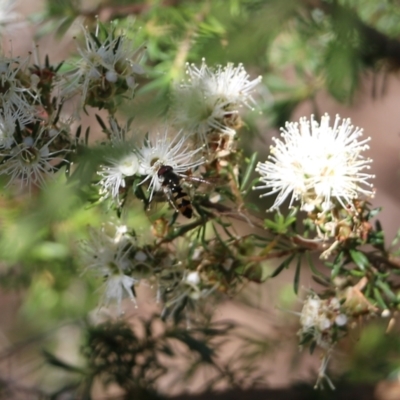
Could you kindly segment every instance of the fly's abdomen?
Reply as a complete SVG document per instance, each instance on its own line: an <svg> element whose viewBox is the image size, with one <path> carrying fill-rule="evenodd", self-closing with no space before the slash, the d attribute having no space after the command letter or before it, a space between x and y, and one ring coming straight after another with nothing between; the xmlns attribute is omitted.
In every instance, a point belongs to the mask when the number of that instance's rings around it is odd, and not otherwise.
<svg viewBox="0 0 400 400"><path fill-rule="evenodd" d="M173 198L177 208L182 214L183 215L188 218L191 218L193 214L193 210L191 202L189 196L183 190L180 186L174 186L171 190Z"/></svg>

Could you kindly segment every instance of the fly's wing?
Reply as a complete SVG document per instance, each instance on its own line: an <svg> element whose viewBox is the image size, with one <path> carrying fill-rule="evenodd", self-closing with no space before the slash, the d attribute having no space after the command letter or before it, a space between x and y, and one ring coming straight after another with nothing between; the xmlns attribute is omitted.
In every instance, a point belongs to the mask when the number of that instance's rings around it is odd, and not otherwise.
<svg viewBox="0 0 400 400"><path fill-rule="evenodd" d="M205 179L201 177L195 176L189 173L187 174L177 174L181 180L182 185L191 187L194 186L196 187L196 190L205 191L211 190L212 188L218 184L215 179L215 183L212 179Z"/></svg>
<svg viewBox="0 0 400 400"><path fill-rule="evenodd" d="M171 188L167 186L163 186L163 191L165 196L170 204L175 210L176 212L180 212L179 211L175 203L173 195L172 190Z"/></svg>

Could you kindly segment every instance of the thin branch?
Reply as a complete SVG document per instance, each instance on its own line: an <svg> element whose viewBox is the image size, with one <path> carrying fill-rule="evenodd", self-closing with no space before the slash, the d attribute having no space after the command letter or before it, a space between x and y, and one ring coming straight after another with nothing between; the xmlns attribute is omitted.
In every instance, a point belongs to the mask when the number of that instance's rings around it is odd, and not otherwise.
<svg viewBox="0 0 400 400"><path fill-rule="evenodd" d="M252 227L256 227L266 231L266 229L260 221L260 218L255 217L251 215L244 211L240 211L225 205L217 203L212 203L209 199L205 199L201 201L201 206L214 211L217 213L216 216L230 217L230 218L249 223Z"/></svg>

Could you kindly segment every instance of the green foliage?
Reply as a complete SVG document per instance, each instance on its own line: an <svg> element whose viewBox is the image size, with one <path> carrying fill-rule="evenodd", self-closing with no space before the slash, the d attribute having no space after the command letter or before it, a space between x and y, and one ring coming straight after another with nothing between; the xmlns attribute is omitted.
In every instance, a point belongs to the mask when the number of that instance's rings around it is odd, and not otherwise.
<svg viewBox="0 0 400 400"><path fill-rule="evenodd" d="M267 219L264 222L266 228L271 230L279 234L287 234L291 229L297 220L296 216L297 212L297 209L293 208L286 217L278 212L274 216L274 221Z"/></svg>

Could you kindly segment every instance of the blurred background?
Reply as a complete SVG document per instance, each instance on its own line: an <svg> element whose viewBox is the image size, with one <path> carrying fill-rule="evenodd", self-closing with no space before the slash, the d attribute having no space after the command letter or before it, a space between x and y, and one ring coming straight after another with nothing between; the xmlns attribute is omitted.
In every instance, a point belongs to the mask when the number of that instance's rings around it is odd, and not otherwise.
<svg viewBox="0 0 400 400"><path fill-rule="evenodd" d="M168 397L202 399L333 399L390 400L400 399L400 351L399 324L394 320L389 333L387 319L364 321L335 352L329 373L338 390L315 391L313 387L320 361L317 353L299 352L296 333L301 302L293 293L293 271L285 271L278 277L260 284L247 284L232 298L221 296L205 313L210 325L189 338L183 331L171 357L165 343L166 328L156 317L157 309L150 288L139 287L141 303L137 309L129 302L124 303L124 318L109 326L107 321L115 316L115 311L97 307L98 289L82 273L82 267L74 259L77 242L85 236L85 227L102 219L97 211L78 208L59 184L57 196L36 198L27 205L4 194L0 198L0 220L2 224L0 278L0 396L5 399L144 399ZM247 112L239 144L249 155L257 149L260 161L266 159L271 139L285 123L313 114L318 118L325 113L349 118L371 138L369 155L374 161L372 167L377 192L372 205L382 207L379 217L390 243L400 226L399 185L400 127L400 1L390 0L151 0L146 1L112 0L0 0L0 18L2 49L4 55L27 57L36 49L41 61L48 54L53 65L76 56L75 38L81 36L81 25L95 27L98 20L105 24L112 21L139 45L146 44L146 71L133 104L120 112L145 131L153 120L162 120L167 111L171 84L184 76L186 62L200 64L203 57L209 65L242 63L253 79L260 75L264 78L255 97L257 108ZM100 339L119 349L129 349L145 359L140 389L122 390L117 379L110 379L106 388L88 372L92 366L87 344ZM93 142L101 139L101 131L91 111L78 122L86 129L90 125ZM155 368L141 352L162 358L158 376L148 376L146 368ZM315 285L306 271L301 276L302 293ZM268 207L267 199L262 203L254 196L262 211ZM243 232L251 228L242 222L236 229ZM211 348L213 352L213 361L206 357ZM133 332L124 337L126 326ZM150 346L148 337L158 338ZM165 348L152 345L158 340Z"/></svg>

